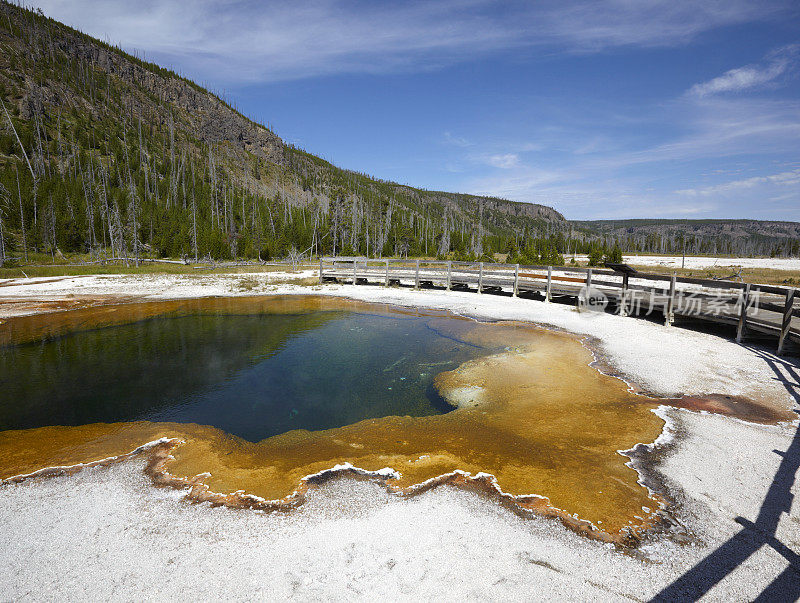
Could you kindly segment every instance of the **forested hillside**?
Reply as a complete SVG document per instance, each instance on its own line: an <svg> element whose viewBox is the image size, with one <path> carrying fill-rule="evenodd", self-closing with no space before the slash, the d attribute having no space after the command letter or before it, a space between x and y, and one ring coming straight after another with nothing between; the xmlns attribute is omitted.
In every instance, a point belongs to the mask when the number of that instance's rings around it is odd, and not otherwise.
<svg viewBox="0 0 800 603"><path fill-rule="evenodd" d="M707 219L700 220L632 219L620 220L575 221L570 223L575 235L589 240L618 242L623 249L630 252L640 251L671 254L681 253L715 255L723 254L748 256L752 255L769 256L800 256L800 223L772 221Z"/></svg>
<svg viewBox="0 0 800 603"><path fill-rule="evenodd" d="M136 257L145 255L226 258L266 258L298 254L438 255L479 256L507 247L510 242L563 229L564 218L556 211L544 206L467 195L419 190L345 170L287 144L266 128L247 119L215 95L165 69L144 62L41 15L4 2L0 4L0 242L1 257L24 257L31 251L51 253L81 251L99 256Z"/></svg>

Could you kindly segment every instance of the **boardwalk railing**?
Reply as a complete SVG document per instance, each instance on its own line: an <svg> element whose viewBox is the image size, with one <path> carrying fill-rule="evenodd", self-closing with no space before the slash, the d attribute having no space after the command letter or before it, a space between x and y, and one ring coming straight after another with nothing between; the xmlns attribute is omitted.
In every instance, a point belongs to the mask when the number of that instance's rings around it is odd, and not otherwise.
<svg viewBox="0 0 800 603"><path fill-rule="evenodd" d="M407 285L418 289L424 287L442 287L448 290L475 290L479 293L509 292L512 296L536 294L547 302L556 297L577 300L579 306L586 306L586 292L592 292L592 302L598 297L614 307L622 315L661 312L666 325L672 324L676 315L703 320L736 325L738 342L742 340L748 330L776 335L778 339L778 354L782 353L788 340L800 342L800 295L795 288L686 277L670 276L637 272L629 275L609 269L447 261L380 259L357 257L322 257L320 261L320 282L333 281L356 284Z"/></svg>

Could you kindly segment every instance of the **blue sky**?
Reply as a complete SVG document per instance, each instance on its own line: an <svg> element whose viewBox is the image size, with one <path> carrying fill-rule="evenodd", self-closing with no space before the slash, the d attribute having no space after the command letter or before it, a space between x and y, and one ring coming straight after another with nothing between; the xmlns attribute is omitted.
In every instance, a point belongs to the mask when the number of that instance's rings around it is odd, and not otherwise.
<svg viewBox="0 0 800 603"><path fill-rule="evenodd" d="M289 2L154 0L37 0L46 14L174 69L220 93L249 116L270 126L284 139L347 168L423 188L493 195L554 206L569 219L656 217L669 218L751 218L800 221L800 4L785 0L689 2L655 0L503 2L480 0L412 2L343 2L332 0Z"/></svg>

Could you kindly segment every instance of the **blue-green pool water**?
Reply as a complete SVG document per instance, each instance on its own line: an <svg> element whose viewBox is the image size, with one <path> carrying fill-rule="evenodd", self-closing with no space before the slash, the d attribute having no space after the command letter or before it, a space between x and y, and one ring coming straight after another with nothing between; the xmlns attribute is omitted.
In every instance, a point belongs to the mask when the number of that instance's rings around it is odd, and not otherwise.
<svg viewBox="0 0 800 603"><path fill-rule="evenodd" d="M77 425L100 422L157 421L190 422L214 426L253 442L294 429L321 430L350 424L366 419L394 415L424 416L451 410L431 385L437 373L455 368L464 361L487 354L487 350L441 334L441 330L431 328L431 315L313 309L296 313L254 313L204 312L195 314L158 316L126 324L64 333L22 344L0 347L0 431L54 425ZM437 321L458 319L435 317Z"/></svg>

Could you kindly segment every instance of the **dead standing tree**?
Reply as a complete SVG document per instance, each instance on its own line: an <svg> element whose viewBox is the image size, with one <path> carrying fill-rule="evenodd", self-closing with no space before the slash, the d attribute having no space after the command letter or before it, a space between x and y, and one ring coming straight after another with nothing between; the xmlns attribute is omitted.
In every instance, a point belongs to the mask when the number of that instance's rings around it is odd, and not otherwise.
<svg viewBox="0 0 800 603"><path fill-rule="evenodd" d="M33 183L33 191L34 205L36 196L38 181L36 173L28 157L28 155L21 141L11 118L6 108L4 103L0 100L9 128L16 140L31 174ZM27 261L27 245L24 218L24 213L21 189L18 171L15 165L15 171L18 189L19 201L20 218L22 233L22 241L24 260Z"/></svg>
<svg viewBox="0 0 800 603"><path fill-rule="evenodd" d="M208 170L211 187L211 218L212 226L216 226L219 227L219 221L217 203L217 177L216 164L213 152L213 147L209 144L208 151Z"/></svg>
<svg viewBox="0 0 800 603"><path fill-rule="evenodd" d="M450 213L449 206L445 207L443 226L443 232L440 240L440 244L438 250L438 255L441 257L446 257L450 250Z"/></svg>
<svg viewBox="0 0 800 603"><path fill-rule="evenodd" d="M27 262L27 247L26 234L23 205L19 174L15 164L15 173L17 185L18 193L20 220L22 235L22 240L23 256L25 261Z"/></svg>
<svg viewBox="0 0 800 603"><path fill-rule="evenodd" d="M87 232L89 244L89 248L93 254L97 243L96 234L95 236L94 196L92 187L94 176L91 170L91 164L90 162L85 171L81 171L81 181L86 204L86 210Z"/></svg>
<svg viewBox="0 0 800 603"><path fill-rule="evenodd" d="M137 193L135 184L132 175L129 157L126 132L127 128L127 124L123 123L123 145L127 176L127 186L129 197L128 215L130 224L132 249L134 255L136 266L140 265L139 256L139 249L137 215Z"/></svg>
<svg viewBox="0 0 800 603"><path fill-rule="evenodd" d="M0 182L0 267L3 266L7 258L5 247L5 240L3 219L11 200L11 194Z"/></svg>
<svg viewBox="0 0 800 603"><path fill-rule="evenodd" d="M196 212L195 189L195 178L194 163L190 163L191 169L191 175L192 179L191 188L192 216L192 239L195 262L198 262L199 256L197 238L197 219Z"/></svg>
<svg viewBox="0 0 800 603"><path fill-rule="evenodd" d="M378 224L379 229L376 238L376 249L378 257L382 257L383 250L388 240L391 228L394 202L394 198L393 197L389 199L384 225Z"/></svg>
<svg viewBox="0 0 800 603"><path fill-rule="evenodd" d="M475 256L480 258L483 254L483 217L484 203L482 198L479 202L478 225L477 231L472 231L472 249Z"/></svg>
<svg viewBox="0 0 800 603"><path fill-rule="evenodd" d="M16 140L22 152L23 156L30 171L32 177L36 182L36 175L29 159L26 151L19 137L4 103L0 99L0 105L2 105L7 121L8 125Z"/></svg>

